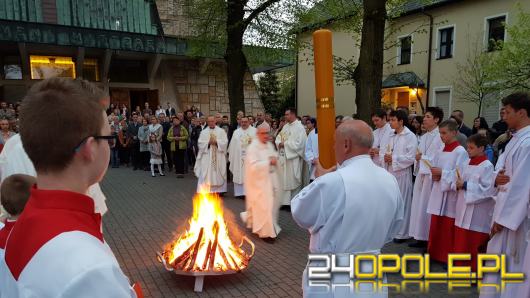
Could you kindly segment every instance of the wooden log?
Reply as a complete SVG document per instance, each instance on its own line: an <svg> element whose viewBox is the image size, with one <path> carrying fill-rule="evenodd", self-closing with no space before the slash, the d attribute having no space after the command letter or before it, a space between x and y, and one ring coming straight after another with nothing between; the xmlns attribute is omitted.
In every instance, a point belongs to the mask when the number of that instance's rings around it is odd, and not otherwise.
<svg viewBox="0 0 530 298"><path fill-rule="evenodd" d="M214 241L212 245L212 248L211 253L209 257L209 266L208 270L214 270L215 259L216 249L217 251L218 241L219 225L217 221L214 224L213 228L214 230Z"/></svg>
<svg viewBox="0 0 530 298"><path fill-rule="evenodd" d="M229 253L230 258L234 265L234 268L236 271L240 271L241 269L237 263L234 259L232 255Z"/></svg>
<svg viewBox="0 0 530 298"><path fill-rule="evenodd" d="M181 261L188 258L195 244L196 243L193 243L179 256L172 262L173 265L177 265L177 264L181 263Z"/></svg>
<svg viewBox="0 0 530 298"><path fill-rule="evenodd" d="M232 270L233 269L227 258L227 257L224 252L221 246L218 247L219 251L219 252L228 270Z"/></svg>
<svg viewBox="0 0 530 298"><path fill-rule="evenodd" d="M212 241L210 240L208 244L207 250L202 267L201 266L202 270L206 270L208 264L209 258L210 260L210 255L212 248Z"/></svg>
<svg viewBox="0 0 530 298"><path fill-rule="evenodd" d="M186 268L185 270L187 271L192 270L195 264L199 249L200 249L201 245L201 243L204 231L204 227L201 227L197 240L193 249L193 253L190 259L190 263L189 264Z"/></svg>

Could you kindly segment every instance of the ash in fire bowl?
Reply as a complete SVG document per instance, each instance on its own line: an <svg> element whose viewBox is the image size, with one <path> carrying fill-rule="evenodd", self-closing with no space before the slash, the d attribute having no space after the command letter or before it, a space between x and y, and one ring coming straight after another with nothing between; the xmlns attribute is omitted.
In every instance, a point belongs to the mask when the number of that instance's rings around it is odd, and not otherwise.
<svg viewBox="0 0 530 298"><path fill-rule="evenodd" d="M162 263L168 271L175 271L176 274L201 276L204 275L214 275L234 273L238 272L244 269L248 266L250 260L254 254L254 245L247 237L243 236L240 245L236 245L229 236L229 232L224 217L222 201L218 195L205 192L201 192L193 198L193 215L189 222L189 227L187 231L178 237L178 239L166 245L164 251L158 254L158 260ZM246 241L252 248L251 252L247 253L242 249L243 241ZM201 281L201 291L202 289L202 279Z"/></svg>

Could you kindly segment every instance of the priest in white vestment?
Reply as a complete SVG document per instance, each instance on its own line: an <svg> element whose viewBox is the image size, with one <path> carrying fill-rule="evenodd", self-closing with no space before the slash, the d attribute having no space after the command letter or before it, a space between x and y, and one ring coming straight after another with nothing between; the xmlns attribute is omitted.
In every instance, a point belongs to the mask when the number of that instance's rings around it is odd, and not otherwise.
<svg viewBox="0 0 530 298"><path fill-rule="evenodd" d="M281 200L282 205L291 205L291 199L300 191L303 180L303 171L305 152L305 148L307 137L304 125L297 119L296 110L292 109L288 109L285 113L285 117L287 122L283 127L281 131L276 138L275 142L279 152L279 163L283 184L283 191Z"/></svg>
<svg viewBox="0 0 530 298"><path fill-rule="evenodd" d="M396 177L404 204L404 214L403 223L400 230L396 236L395 242L400 243L406 241L409 237L409 224L413 191L412 173L412 169L414 162L417 149L417 140L416 135L409 130L405 125L408 120L407 114L402 110L399 110L390 112L390 124L395 133L390 137L388 147L390 150L383 155L385 167L388 171Z"/></svg>
<svg viewBox="0 0 530 298"><path fill-rule="evenodd" d="M381 157L385 155L386 149L385 145L389 143L389 139L394 132L390 125L387 121L387 115L385 110L379 110L372 115L372 121L376 128L373 132L374 139L374 143L370 151L370 155L374 163L379 166L383 167L384 164L381 161Z"/></svg>
<svg viewBox="0 0 530 298"><path fill-rule="evenodd" d="M234 196L237 197L245 196L246 192L244 186L245 175L244 168L244 162L248 147L256 135L256 128L249 125L249 121L247 117L242 117L240 120L240 127L235 130L232 136L228 150L229 169L232 173L234 186Z"/></svg>
<svg viewBox="0 0 530 298"><path fill-rule="evenodd" d="M481 297L529 297L530 293L529 279L530 273L530 254L528 242L530 238L530 184L528 176L530 165L530 97L527 93L513 93L502 100L505 111L504 119L510 129L515 131L512 138L506 146L505 150L498 160L495 168L496 202L493 214L493 225L491 231L492 237L488 244L487 254L506 254L507 264L510 272L525 272L526 279L523 284L515 284L507 283L505 291L501 294L491 292L492 288L482 288ZM500 283L499 275L487 275L484 280L485 283Z"/></svg>
<svg viewBox="0 0 530 298"><path fill-rule="evenodd" d="M297 224L310 232L310 245L309 249L312 254L337 254L338 266L347 266L349 262L349 254L369 253L378 254L383 246L394 238L399 229L403 219L403 204L398 184L394 176L374 164L369 155L373 142L372 130L365 122L358 120L344 121L337 129L335 137L335 155L338 162L337 169L324 170L319 166L316 173L317 179L303 189L292 201L292 215ZM384 290L374 293L370 284L368 288L361 287L362 294L347 287L338 287L332 292L321 286L310 286L306 268L303 275L304 297L387 297L388 293ZM349 273L345 274L333 274L332 279L335 284L350 283ZM362 266L361 272L372 272L371 266Z"/></svg>
<svg viewBox="0 0 530 298"><path fill-rule="evenodd" d="M433 165L435 156L442 152L444 145L440 137L438 125L443 119L443 110L437 107L428 107L423 118L423 125L427 132L420 137L420 141L416 155L414 168L414 172L416 179L414 183L409 230L409 235L417 241L408 245L412 247L426 247L429 237L429 233L431 217L427 212L427 208L433 184L429 165Z"/></svg>
<svg viewBox="0 0 530 298"><path fill-rule="evenodd" d="M246 211L241 213L241 217L248 227L261 238L268 239L275 239L281 230L277 220L280 203L279 198L281 181L279 177L277 153L269 139L270 126L264 121L257 129L257 138L255 138L247 149L247 154L245 158L245 186L248 191L246 198Z"/></svg>
<svg viewBox="0 0 530 298"><path fill-rule="evenodd" d="M212 193L224 193L227 191L226 170L226 157L228 142L227 134L224 130L216 125L215 117L211 116L207 120L208 127L202 130L198 140L198 147L199 149L194 170L195 174L198 178L197 192L204 191Z"/></svg>

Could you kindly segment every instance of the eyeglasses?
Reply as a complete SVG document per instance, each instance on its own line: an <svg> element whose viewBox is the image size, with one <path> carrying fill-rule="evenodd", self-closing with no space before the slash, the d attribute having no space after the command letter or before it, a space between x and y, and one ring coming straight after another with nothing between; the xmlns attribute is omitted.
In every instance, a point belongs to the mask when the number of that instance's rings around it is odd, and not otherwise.
<svg viewBox="0 0 530 298"><path fill-rule="evenodd" d="M80 148L84 145L88 138L92 137L96 140L111 140L115 139L115 136L109 135L105 135L107 136L88 136L83 139L74 149L74 152L79 152Z"/></svg>

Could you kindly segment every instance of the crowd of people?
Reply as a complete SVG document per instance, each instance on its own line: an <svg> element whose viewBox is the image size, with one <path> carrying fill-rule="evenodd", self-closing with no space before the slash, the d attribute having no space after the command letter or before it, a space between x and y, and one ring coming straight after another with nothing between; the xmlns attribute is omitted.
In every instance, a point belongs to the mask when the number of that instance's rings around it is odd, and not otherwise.
<svg viewBox="0 0 530 298"><path fill-rule="evenodd" d="M230 174L235 196L245 198L245 209L241 216L247 227L267 242L273 242L281 230L277 218L281 206L290 207L294 220L311 234L310 253L337 253L339 265L349 260L348 254L377 253L390 240L400 243L414 239L410 246L425 248L433 260L446 264L449 253L469 253L472 258L465 263L475 269L477 253L506 254L509 271L530 274L530 249L528 245L530 184L526 175L530 165L530 98L528 93L514 93L502 99L501 120L489 127L483 118L476 118L472 129L465 126L463 111L455 110L447 120L439 107L427 107L424 116L409 115L407 108L375 111L371 117L375 131L366 123L348 116L336 118L335 151L337 166L324 170L319 161L317 120L308 116L298 117L296 109L289 107L277 122L269 114L257 113L255 117L237 113L237 122L231 125L221 114L206 116L192 106L179 113L170 104L153 112L148 104L129 113L127 106L107 110L109 97L87 81L55 78L36 83L25 98L20 109L20 134L11 136L2 129L2 138L9 138L0 156L1 178L0 197L6 218L0 231L0 297L25 297L35 293L43 297L67 297L89 292L98 297L134 297L141 290L131 286L103 237L100 219L107 209L99 184L109 166L131 165L134 170L150 170L153 177L164 176L165 167L181 178L191 166L197 179L197 192L226 193ZM530 293L529 282L521 285L509 284L502 296L507 297L527 297ZM309 295L315 290L309 285L306 270L303 277L304 294ZM43 108L49 114L58 115L61 121L52 121L42 116ZM41 132L60 131L50 148L48 134ZM499 282L497 275L486 275L485 280L491 283Z"/></svg>

